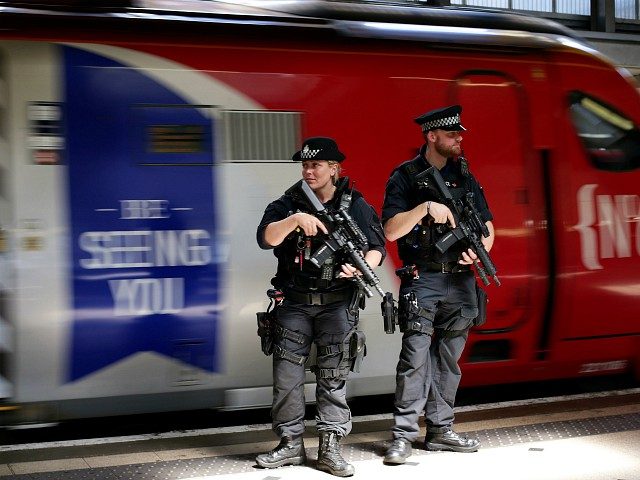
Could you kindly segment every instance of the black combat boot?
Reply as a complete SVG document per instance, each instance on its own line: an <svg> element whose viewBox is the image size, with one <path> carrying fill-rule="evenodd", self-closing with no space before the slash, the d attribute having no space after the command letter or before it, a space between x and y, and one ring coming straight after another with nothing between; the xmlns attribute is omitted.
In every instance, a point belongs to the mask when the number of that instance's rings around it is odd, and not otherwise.
<svg viewBox="0 0 640 480"><path fill-rule="evenodd" d="M392 465L401 464L405 463L406 459L411 455L412 451L412 446L410 441L403 438L399 438L395 439L387 450L384 458L383 463Z"/></svg>
<svg viewBox="0 0 640 480"><path fill-rule="evenodd" d="M339 442L340 438L336 432L320 432L319 439L319 447L318 454L317 469L341 477L346 477L354 475L354 467L345 461L340 452Z"/></svg>
<svg viewBox="0 0 640 480"><path fill-rule="evenodd" d="M474 452L478 450L480 443L477 439L471 439L457 433L450 427L447 427L428 433L426 439L425 444L426 450L437 451L470 452Z"/></svg>
<svg viewBox="0 0 640 480"><path fill-rule="evenodd" d="M256 460L257 464L264 468L274 468L289 465L301 465L305 463L306 459L306 455L302 437L296 439L292 439L288 437L282 437L279 445L268 453L257 455Z"/></svg>

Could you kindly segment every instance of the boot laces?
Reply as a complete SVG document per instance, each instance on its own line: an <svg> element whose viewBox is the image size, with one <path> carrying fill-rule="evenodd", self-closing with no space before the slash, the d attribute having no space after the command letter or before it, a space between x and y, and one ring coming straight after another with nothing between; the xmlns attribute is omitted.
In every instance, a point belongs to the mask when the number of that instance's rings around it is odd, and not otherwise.
<svg viewBox="0 0 640 480"><path fill-rule="evenodd" d="M331 433L323 438L323 449L325 454L332 457L337 463L345 462L340 453L339 438L335 433Z"/></svg>

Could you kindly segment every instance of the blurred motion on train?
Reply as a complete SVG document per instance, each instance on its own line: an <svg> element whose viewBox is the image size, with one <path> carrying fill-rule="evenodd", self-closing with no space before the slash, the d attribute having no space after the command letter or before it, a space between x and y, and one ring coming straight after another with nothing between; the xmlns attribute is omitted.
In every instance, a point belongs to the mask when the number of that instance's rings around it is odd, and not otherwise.
<svg viewBox="0 0 640 480"><path fill-rule="evenodd" d="M465 154L484 187L495 218L497 248L492 253L503 286L487 288L490 299L487 324L473 329L462 358L463 387L640 371L640 98L631 78L565 28L540 18L474 9L366 5L335 1L279 2L147 2L116 2L118 8L81 9L82 2L56 2L68 8L5 6L0 11L0 424L134 413L207 408L241 409L268 406L271 401L271 361L261 354L255 316L267 306L265 292L274 273L274 259L255 245L255 230L265 205L300 177L299 167L289 160L303 136L324 135L336 138L349 159L346 172L379 212L386 180L394 167L415 154L422 137L411 121L418 113L446 104L462 104L465 112ZM369 350L360 373L349 378L350 397L394 392L400 336L384 333L379 303L373 298L361 316ZM397 292L398 255L390 244L390 256L378 273L386 290ZM309 372L308 401L313 401L313 374Z"/></svg>

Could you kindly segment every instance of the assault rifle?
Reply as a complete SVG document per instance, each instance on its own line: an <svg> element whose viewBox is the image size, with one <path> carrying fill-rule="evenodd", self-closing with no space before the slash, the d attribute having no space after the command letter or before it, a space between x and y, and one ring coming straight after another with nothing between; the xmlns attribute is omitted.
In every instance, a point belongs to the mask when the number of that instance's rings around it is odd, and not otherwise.
<svg viewBox="0 0 640 480"><path fill-rule="evenodd" d="M342 251L348 255L350 262L363 274L353 277L368 297L372 297L373 293L370 287L374 288L383 298L385 294L380 285L380 281L366 261L361 251L367 243L365 235L343 206L336 213L330 213L319 200L313 191L304 180L299 180L289 191L302 194L302 199L311 207L315 214L327 228L329 233L322 238L323 245L310 255L309 261L319 268L336 253Z"/></svg>
<svg viewBox="0 0 640 480"><path fill-rule="evenodd" d="M489 275L499 287L501 283L497 276L497 269L481 241L480 234L485 237L489 236L488 228L481 218L474 204L472 192L468 192L459 200L454 199L438 169L432 166L414 177L419 188L428 188L435 193L439 200L451 209L457 227L446 232L435 244L436 248L442 253L446 252L452 245L459 241L464 241L476 254L480 262L474 259L474 265L484 285L490 285Z"/></svg>
<svg viewBox="0 0 640 480"><path fill-rule="evenodd" d="M346 207L340 207L336 213L329 212L319 200L313 191L303 179L287 190L288 193L301 194L303 198L327 228L330 234L322 236L323 245L308 258L316 267L321 268L326 261L333 257L335 253L342 251L347 254L350 261L362 274L352 277L369 298L373 296L372 287L383 299L381 304L385 333L394 333L397 320L397 312L392 293L384 291L380 285L380 280L365 260L362 250L367 243L367 239L359 227L349 214Z"/></svg>

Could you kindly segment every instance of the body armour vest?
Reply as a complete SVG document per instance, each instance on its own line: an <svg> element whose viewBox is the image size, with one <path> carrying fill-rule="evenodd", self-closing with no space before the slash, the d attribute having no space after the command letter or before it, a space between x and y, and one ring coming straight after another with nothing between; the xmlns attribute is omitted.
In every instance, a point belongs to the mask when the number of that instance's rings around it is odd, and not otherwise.
<svg viewBox="0 0 640 480"><path fill-rule="evenodd" d="M330 258L319 267L315 266L309 259L322 245L324 233L320 231L316 236L306 236L301 229L295 229L275 251L278 261L278 269L272 284L278 288L291 288L302 291L317 290L321 291L330 290L336 290L352 287L353 283L341 278L335 278L346 258L340 253ZM348 177L339 179L334 197L325 207L330 211L336 210L341 206L348 208L361 194L354 190L348 190ZM313 214L304 202L290 195L285 195L291 205L289 215L299 212Z"/></svg>
<svg viewBox="0 0 640 480"><path fill-rule="evenodd" d="M441 236L451 229L447 225L435 224L431 217L427 216L406 235L400 238L397 243L399 255L404 264L420 264L428 262L442 263L446 262L457 261L462 251L467 247L460 242L453 245L445 252L441 253L435 248L435 244ZM427 201L444 202L427 188L419 187L414 177L429 167L423 156L418 156L412 160L405 162L395 169L404 175L411 186L408 202L410 210ZM458 163L448 159L448 170L444 179L454 199L458 200L464 196L469 189L469 179L461 173Z"/></svg>

